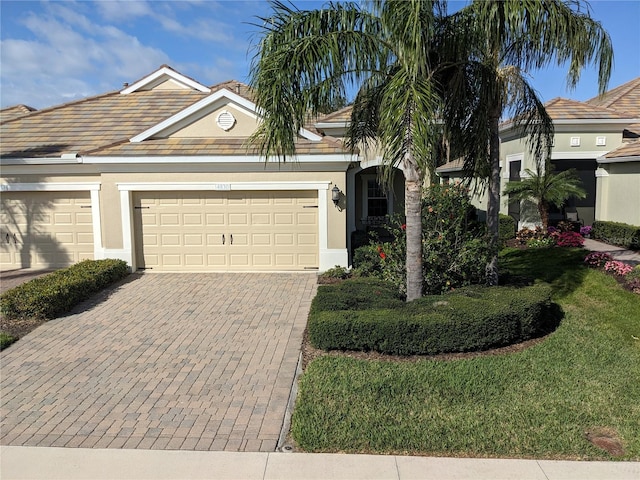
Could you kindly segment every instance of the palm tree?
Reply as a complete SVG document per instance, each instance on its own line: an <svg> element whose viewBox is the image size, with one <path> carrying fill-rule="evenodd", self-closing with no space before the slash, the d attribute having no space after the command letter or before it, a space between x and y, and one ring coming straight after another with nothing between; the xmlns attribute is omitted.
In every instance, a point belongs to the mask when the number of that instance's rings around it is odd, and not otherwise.
<svg viewBox="0 0 640 480"><path fill-rule="evenodd" d="M500 202L499 124L503 116L511 117L515 127L521 127L528 135L529 148L539 164L549 156L553 135L553 125L536 93L527 80L525 71L539 69L555 61L559 66L568 63L567 85L572 88L577 84L583 67L591 63L598 64L598 78L600 94L605 91L609 80L613 56L611 40L601 24L590 17L588 5L578 0L476 0L456 14L451 39L463 39L464 44L453 42L453 54L460 62L453 62L447 89L449 99L444 117L451 132L452 150L462 153L468 175L486 179L488 186L487 221L491 254L487 269L487 284L497 284L498 217Z"/></svg>
<svg viewBox="0 0 640 480"><path fill-rule="evenodd" d="M383 154L382 177L389 180L395 167L404 173L405 183L407 302L422 296L421 198L425 180L429 180L435 165L434 157L438 142L440 128L436 122L441 106L441 97L436 80L438 65L434 58L431 46L436 45L440 22L444 17L444 1L397 0L387 1L378 0L367 3L368 9L354 3L331 3L318 10L302 11L278 1L272 2L272 16L262 19L259 51L252 64L250 82L255 92L256 103L264 117L253 139L265 157L274 156L283 161L295 153L295 136L309 116L318 114L322 105L332 105L337 98L344 97L349 86L358 86L358 92L354 103L348 144L353 148L374 144Z"/></svg>
<svg viewBox="0 0 640 480"><path fill-rule="evenodd" d="M543 169L540 164L534 173L530 168L525 170L528 176L520 181L513 181L508 183L503 193L505 195L509 195L511 199L516 201L531 200L535 201L544 231L547 231L550 205L554 205L559 208L563 206L566 200L573 197L582 199L586 197L586 191L581 187L582 183L574 169L567 170L554 174L552 164L548 161Z"/></svg>

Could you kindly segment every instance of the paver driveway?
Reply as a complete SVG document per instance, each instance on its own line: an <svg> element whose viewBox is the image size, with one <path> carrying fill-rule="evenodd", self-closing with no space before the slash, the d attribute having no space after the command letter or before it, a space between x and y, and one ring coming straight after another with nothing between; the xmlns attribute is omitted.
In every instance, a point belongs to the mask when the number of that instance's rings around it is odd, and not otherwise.
<svg viewBox="0 0 640 480"><path fill-rule="evenodd" d="M256 273L190 274L136 274L114 290L80 306L68 316L46 323L1 353L1 374L0 443L4 445L63 446L72 447L264 451L274 451L281 430L309 307L317 285L315 274L260 274Z"/></svg>

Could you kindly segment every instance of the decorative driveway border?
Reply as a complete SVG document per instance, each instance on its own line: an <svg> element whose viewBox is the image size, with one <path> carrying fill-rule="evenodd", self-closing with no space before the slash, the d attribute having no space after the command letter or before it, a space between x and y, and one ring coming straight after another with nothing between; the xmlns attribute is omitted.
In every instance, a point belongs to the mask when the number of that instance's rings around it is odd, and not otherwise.
<svg viewBox="0 0 640 480"><path fill-rule="evenodd" d="M180 450L274 451L281 431L311 300L315 294L317 277L312 273L181 273L177 274L133 274L128 281L80 306L69 315L46 323L1 353L0 445L9 445Z"/></svg>

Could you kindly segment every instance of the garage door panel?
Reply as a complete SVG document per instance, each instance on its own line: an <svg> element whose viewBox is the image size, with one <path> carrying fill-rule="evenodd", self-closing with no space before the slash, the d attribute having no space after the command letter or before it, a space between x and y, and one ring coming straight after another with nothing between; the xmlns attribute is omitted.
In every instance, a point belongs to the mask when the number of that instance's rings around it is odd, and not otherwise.
<svg viewBox="0 0 640 480"><path fill-rule="evenodd" d="M0 262L3 268L56 268L65 267L84 259L93 259L93 222L90 208L91 202L90 191L66 192L55 192L3 192L0 213L0 225L2 225L3 241L9 233L10 242L0 242Z"/></svg>
<svg viewBox="0 0 640 480"><path fill-rule="evenodd" d="M191 213L187 214L183 214L183 224L187 226L202 226L204 223L203 219L203 215L198 213Z"/></svg>
<svg viewBox="0 0 640 480"><path fill-rule="evenodd" d="M92 218L92 214L90 213L82 212L84 213L79 213L75 214L75 224L78 225L92 225L93 220Z"/></svg>
<svg viewBox="0 0 640 480"><path fill-rule="evenodd" d="M202 246L204 243L203 235L199 234L185 234L184 237L184 245L187 246Z"/></svg>
<svg viewBox="0 0 640 480"><path fill-rule="evenodd" d="M249 255L247 254L235 254L235 253L229 255L229 262L232 267L248 267L250 264L249 259Z"/></svg>
<svg viewBox="0 0 640 480"><path fill-rule="evenodd" d="M72 225L73 223L73 218L72 213L56 213L53 218L55 226L56 225Z"/></svg>
<svg viewBox="0 0 640 480"><path fill-rule="evenodd" d="M228 216L228 225L231 226L245 226L249 224L248 220L249 216L248 214L244 213L230 213Z"/></svg>
<svg viewBox="0 0 640 480"><path fill-rule="evenodd" d="M181 258L181 255L179 254L162 254L160 257L163 265L170 267L182 266Z"/></svg>
<svg viewBox="0 0 640 480"><path fill-rule="evenodd" d="M318 267L317 209L308 209L303 206L317 206L317 192L203 192L137 192L134 196L134 205L156 204L148 210L137 210L135 231L137 259L143 259L145 264L139 266L161 270L175 270L184 269L197 271L218 270L292 270ZM157 265L146 264L149 253L159 260ZM154 216L158 221L149 221L145 215ZM172 196L178 201L173 204L168 196ZM160 205L160 197L164 203Z"/></svg>
<svg viewBox="0 0 640 480"><path fill-rule="evenodd" d="M270 213L252 213L251 216L251 224L254 225L270 225L272 222Z"/></svg>
<svg viewBox="0 0 640 480"><path fill-rule="evenodd" d="M180 241L180 234L176 233L177 234L161 234L160 239L161 245L166 246L178 246L181 244Z"/></svg>
<svg viewBox="0 0 640 480"><path fill-rule="evenodd" d="M163 226L179 226L180 224L180 215L176 213L177 214L172 214L162 213L164 214L160 214L160 225Z"/></svg>
<svg viewBox="0 0 640 480"><path fill-rule="evenodd" d="M274 224L277 225L293 225L294 223L294 215L291 213L278 213L274 214Z"/></svg>
<svg viewBox="0 0 640 480"><path fill-rule="evenodd" d="M251 244L255 246L271 246L272 244L271 234L267 233L259 233L257 234L252 234L251 239Z"/></svg>
<svg viewBox="0 0 640 480"><path fill-rule="evenodd" d="M188 266L194 266L201 267L205 266L204 255L200 254L201 255L195 254L186 254L185 257L185 265Z"/></svg>
<svg viewBox="0 0 640 480"><path fill-rule="evenodd" d="M222 213L207 213L206 216L206 225L209 226L224 226L225 224L225 215Z"/></svg>
<svg viewBox="0 0 640 480"><path fill-rule="evenodd" d="M252 254L252 264L257 267L273 267L272 256L268 252L263 254Z"/></svg>

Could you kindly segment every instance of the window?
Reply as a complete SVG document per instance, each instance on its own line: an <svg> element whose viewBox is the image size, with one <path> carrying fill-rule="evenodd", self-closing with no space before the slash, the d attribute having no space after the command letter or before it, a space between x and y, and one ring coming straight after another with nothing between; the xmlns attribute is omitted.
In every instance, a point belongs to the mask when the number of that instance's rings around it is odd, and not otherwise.
<svg viewBox="0 0 640 480"><path fill-rule="evenodd" d="M388 211L388 203L386 194L375 179L367 179L367 211L366 213L368 217L378 217L387 215Z"/></svg>

